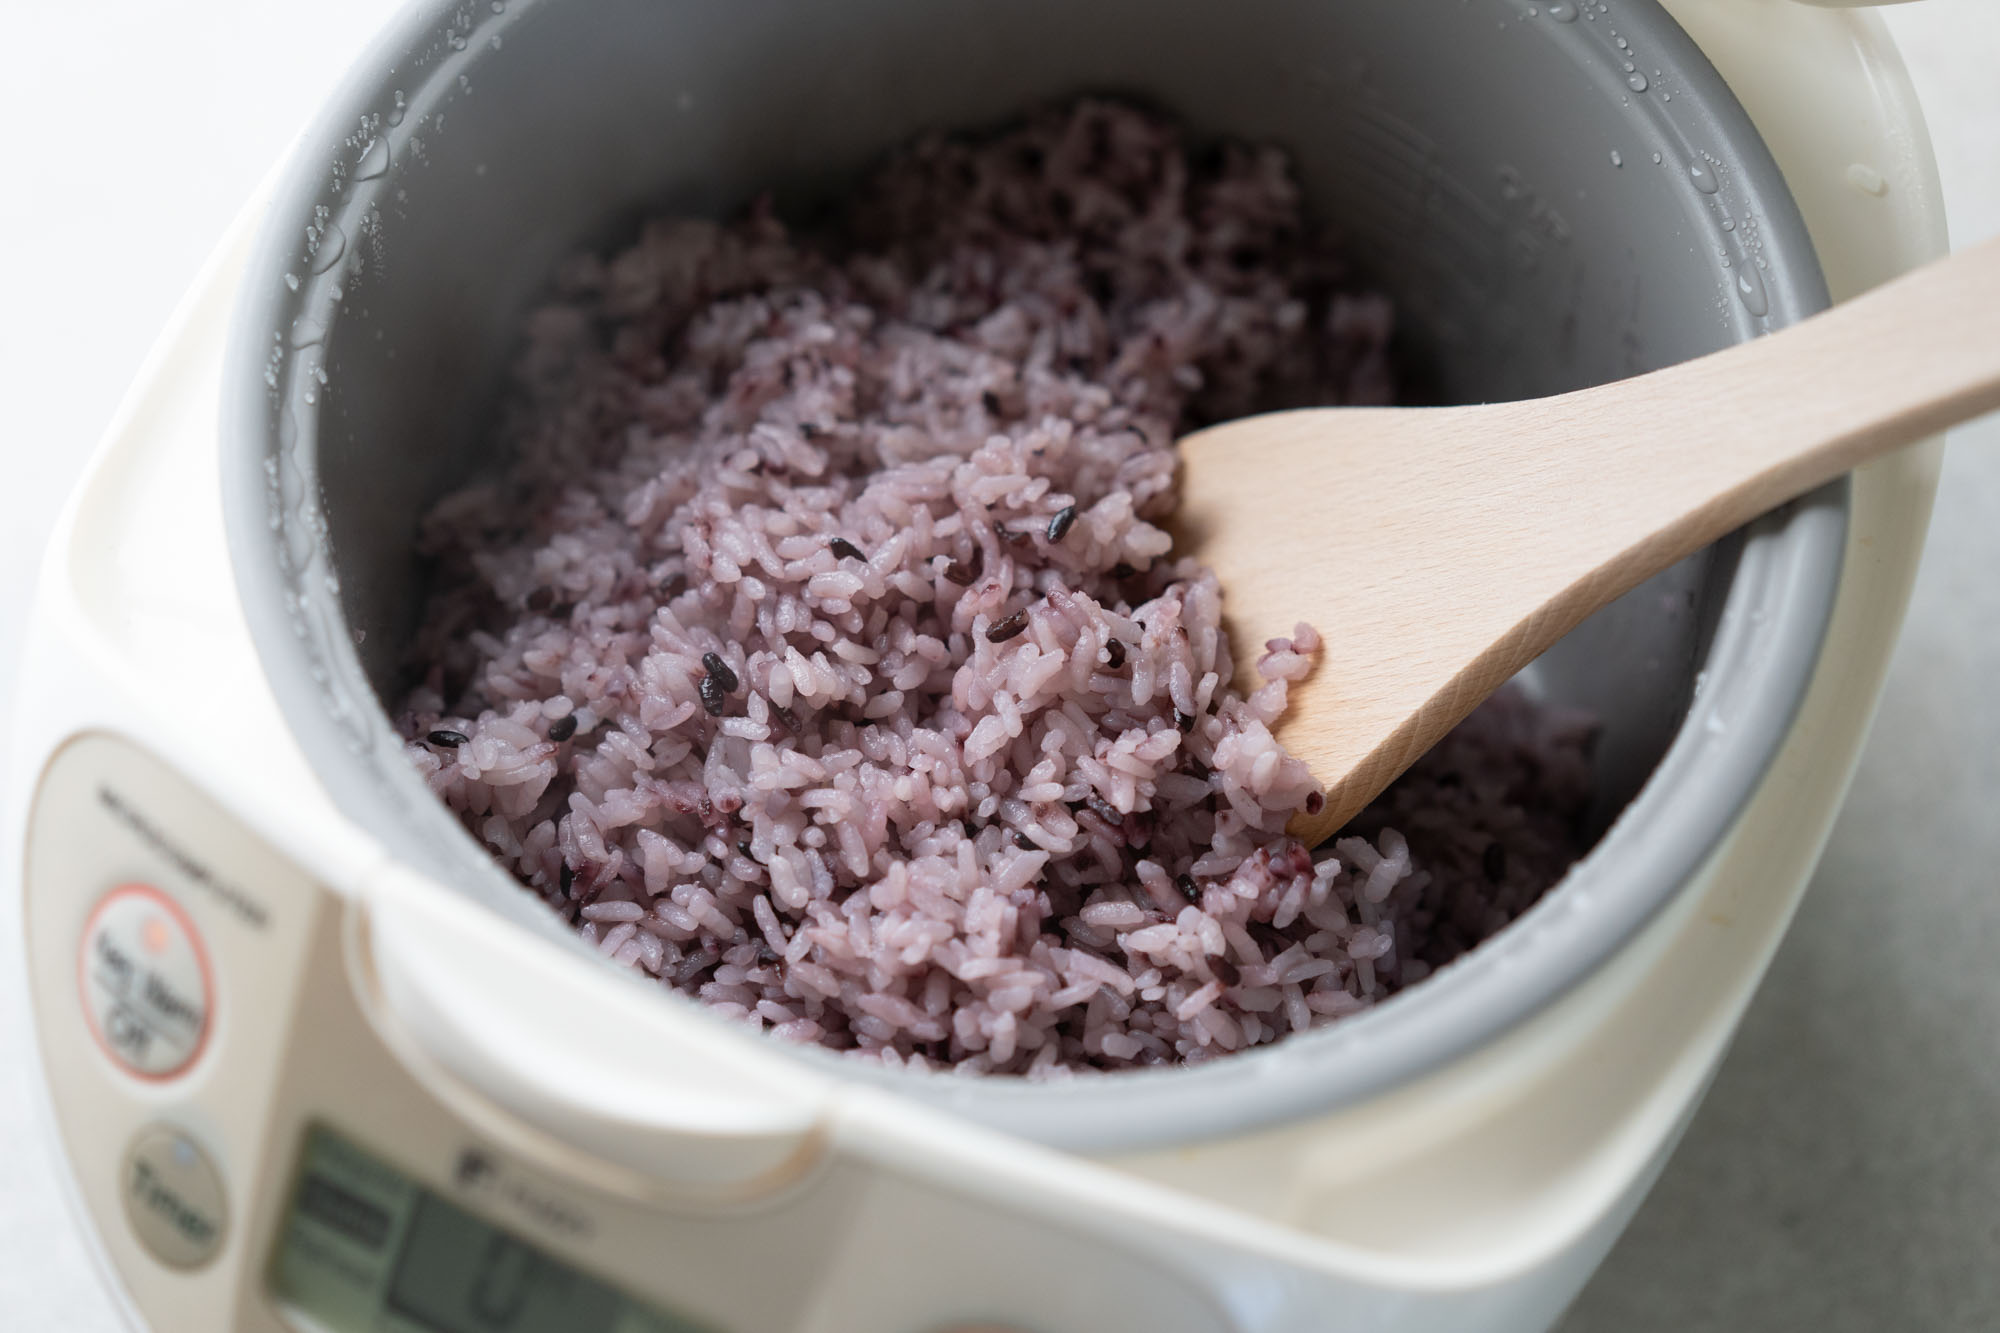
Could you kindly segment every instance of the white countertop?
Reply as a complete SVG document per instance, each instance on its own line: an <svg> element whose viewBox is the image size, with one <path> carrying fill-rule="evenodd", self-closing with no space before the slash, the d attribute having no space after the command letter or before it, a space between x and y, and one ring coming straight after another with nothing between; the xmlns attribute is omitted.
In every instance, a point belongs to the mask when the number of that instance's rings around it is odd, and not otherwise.
<svg viewBox="0 0 2000 1333"><path fill-rule="evenodd" d="M1562 1326L1563 1333L1723 1330L1932 1331L2000 1328L2000 816L2000 418L1955 434L1921 578L1863 765L1808 898L1703 1109L1636 1222ZM0 123L10 127L0 221L0 442L9 469L8 520L0 526L0 702L9 698L28 582L51 516L158 330L222 229L375 26L396 7L390 0L95 1L0 10ZM0 1325L13 1333L106 1333L118 1327L56 1193L51 1165L28 1151L25 1023L10 986L0 986ZM1932 124L1956 244L2000 233L2000 7L1991 0L1927 0L1888 11Z"/></svg>

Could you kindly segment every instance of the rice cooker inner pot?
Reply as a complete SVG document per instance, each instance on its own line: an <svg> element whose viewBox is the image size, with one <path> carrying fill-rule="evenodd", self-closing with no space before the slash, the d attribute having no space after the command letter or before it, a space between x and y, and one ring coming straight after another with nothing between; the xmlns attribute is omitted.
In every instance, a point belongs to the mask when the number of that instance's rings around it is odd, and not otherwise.
<svg viewBox="0 0 2000 1333"><path fill-rule="evenodd" d="M506 6L418 4L377 44L325 111L284 177L245 286L224 394L224 470L231 554L264 667L292 728L338 805L401 857L565 948L583 946L489 859L410 769L384 709L423 590L413 539L418 517L443 493L494 462L479 454L520 319L564 253L625 240L649 213L730 214L769 188L781 211L810 211L891 146L925 129L994 126L1037 104L1088 90L1130 95L1177 113L1199 132L1281 143L1299 164L1311 211L1395 299L1403 359L1433 402L1491 401L1562 391L1674 363L1801 318L1827 299L1808 237L1775 164L1719 75L1654 0L1536 6L1521 0L1371 0L1219 6L1188 0L1018 0L941 5L902 0L661 7L646 0L511 0ZM1106 1152L1214 1137L1358 1099L1474 1047L1577 983L1666 903L1720 838L1776 747L1805 686L1831 606L1847 511L1841 482L1676 567L1597 615L1530 668L1534 688L1601 717L1596 849L1543 903L1460 963L1355 1019L1203 1067L1036 1084L879 1070L812 1049L796 1055L1063 1147ZM1684 728L1698 674L1727 731Z"/></svg>

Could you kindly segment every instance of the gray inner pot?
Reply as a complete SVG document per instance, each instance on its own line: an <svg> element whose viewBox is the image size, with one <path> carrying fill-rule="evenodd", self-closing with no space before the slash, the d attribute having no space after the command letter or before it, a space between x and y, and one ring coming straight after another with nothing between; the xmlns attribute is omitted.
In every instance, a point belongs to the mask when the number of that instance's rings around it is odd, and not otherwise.
<svg viewBox="0 0 2000 1333"><path fill-rule="evenodd" d="M1262 0L1226 6L1194 0L781 0L735 5L620 0L418 3L374 46L307 136L280 187L244 288L224 394L225 495L233 561L261 657L290 725L337 803L397 854L564 948L583 947L463 831L407 765L382 705L421 594L411 535L420 512L475 469L518 320L560 256L582 243L619 241L648 210L726 215L769 187L783 209L809 208L892 145L922 129L991 126L1036 103L1087 90L1133 94L1178 113L1200 132L1280 142L1299 162L1313 212L1397 300L1405 355L1437 402L1497 400L1563 391L1673 363L1804 317L1827 301L1815 257L1786 185L1741 108L1698 50L1653 0L1569 6L1518 0ZM1689 560L1588 621L1529 670L1532 687L1603 717L1597 847L1542 904L1463 961L1360 1017L1206 1066L1041 1084L884 1071L820 1051L785 1049L825 1070L876 1082L1060 1147L1111 1152L1214 1137L1359 1100L1480 1045L1578 983L1665 905L1722 837L1778 745L1804 690L1832 604L1845 529L1846 483L1838 483Z"/></svg>

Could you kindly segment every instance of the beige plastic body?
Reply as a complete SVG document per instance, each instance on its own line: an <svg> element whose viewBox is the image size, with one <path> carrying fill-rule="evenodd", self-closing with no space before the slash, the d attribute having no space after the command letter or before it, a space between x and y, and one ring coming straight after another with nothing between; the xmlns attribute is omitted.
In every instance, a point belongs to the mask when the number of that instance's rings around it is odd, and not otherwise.
<svg viewBox="0 0 2000 1333"><path fill-rule="evenodd" d="M1637 1203L1697 1100L1794 907L1851 772L1907 597L1935 484L1935 447L1876 464L1858 478L1845 577L1824 666L1774 771L1691 891L1586 985L1482 1052L1363 1107L1222 1143L1095 1164L1066 1159L852 1088L826 1113L826 1140L854 1163L829 1241L798 1233L755 1326L837 1333L872 1294L877 1328L915 1327L944 1308L879 1304L896 1283L874 1243L891 1230L914 1256L977 1241L999 1258L1032 1253L1038 1210L1086 1207L1108 1290L1140 1290L1148 1266L1206 1274L1239 1329L1311 1328L1332 1307L1370 1328L1536 1330L1555 1318ZM31 912L37 1037L78 1208L129 1311L160 1331L277 1328L261 1275L304 1118L328 1114L407 1172L439 1186L469 1138L503 1147L522 1188L485 1206L493 1218L679 1309L703 1276L656 1258L661 1233L765 1221L757 1243L786 1243L774 1212L793 1192L733 1211L631 1189L615 1158L499 1110L412 1041L358 967L361 887L381 878L380 847L337 815L286 734L248 644L219 535L212 493L163 516L159 497L186 489L178 469L212 467L220 327L241 254L225 250L143 374L51 556L24 687L50 701L22 730L9 832L24 835L27 799L48 761L82 728L128 735L213 799L201 854L229 864L233 879L312 904L270 921L267 976L223 973L208 1051L184 1080L154 1088L119 1076L82 1027L73 968L89 892ZM1871 17L1771 0L1677 0L1671 7L1735 86L1792 181L1838 298L1942 251L1941 204L1920 121L1888 40ZM139 1249L121 1220L114 1167L139 1126L165 1120L200 1136L216 1154L234 1219L218 1259L193 1274L169 1274ZM600 1234L631 1232L631 1249L566 1240L513 1210L541 1190L589 1211ZM166 872L77 859L120 852L83 828L48 865L59 878ZM1113 1327L1107 1308L1040 1279L1059 1310L1043 1327ZM190 710L163 662L193 657L228 707ZM1207 1328L1191 1295L1153 1323ZM789 1190L836 1182L837 1171L801 1162ZM689 1253L726 1272L732 1257L697 1247ZM950 1181L976 1186L977 1198L953 1198ZM230 928L203 924L218 952Z"/></svg>

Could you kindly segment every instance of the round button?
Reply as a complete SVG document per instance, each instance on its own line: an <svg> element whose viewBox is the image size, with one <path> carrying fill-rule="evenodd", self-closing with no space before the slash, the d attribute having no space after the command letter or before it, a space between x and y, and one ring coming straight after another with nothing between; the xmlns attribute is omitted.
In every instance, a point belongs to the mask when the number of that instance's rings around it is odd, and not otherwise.
<svg viewBox="0 0 2000 1333"><path fill-rule="evenodd" d="M141 1132L127 1153L122 1191L126 1216L137 1238L156 1259L171 1268L196 1269L210 1260L221 1246L226 1227L226 1203L221 1178L211 1159L189 1135L170 1126L153 1126Z"/></svg>
<svg viewBox="0 0 2000 1333"><path fill-rule="evenodd" d="M207 1039L211 1001L209 964L194 926L183 910L161 890L146 884L124 884L107 893L86 924L79 963L81 988L87 1022L103 1049L123 1068L138 1077L155 1080L173 1077L193 1063Z"/></svg>

